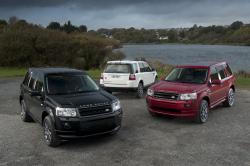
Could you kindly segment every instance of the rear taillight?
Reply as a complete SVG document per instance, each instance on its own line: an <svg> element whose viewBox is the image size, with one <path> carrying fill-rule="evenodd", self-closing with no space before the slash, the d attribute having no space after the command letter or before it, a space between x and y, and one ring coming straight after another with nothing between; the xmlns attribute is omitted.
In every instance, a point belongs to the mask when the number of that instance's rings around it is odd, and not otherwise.
<svg viewBox="0 0 250 166"><path fill-rule="evenodd" d="M136 78L135 74L130 74L129 76L129 80L136 80Z"/></svg>
<svg viewBox="0 0 250 166"><path fill-rule="evenodd" d="M103 73L101 73L101 75L100 79L103 79Z"/></svg>

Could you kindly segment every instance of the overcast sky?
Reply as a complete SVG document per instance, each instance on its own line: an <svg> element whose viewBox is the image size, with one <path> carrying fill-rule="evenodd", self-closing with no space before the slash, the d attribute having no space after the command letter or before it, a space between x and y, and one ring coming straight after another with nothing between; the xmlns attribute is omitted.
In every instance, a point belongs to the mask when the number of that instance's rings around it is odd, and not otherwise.
<svg viewBox="0 0 250 166"><path fill-rule="evenodd" d="M26 19L27 21L46 26L50 21L57 21L61 23L71 20L72 24L79 25L83 24L88 26L89 29L97 29L102 27L107 28L119 27L154 28L190 27L195 24L202 25L224 25L231 24L233 21L240 20L246 23L250 23L250 0L143 0L125 0L121 1L117 0L39 0L0 0L0 19L7 19L11 16L16 16L19 18Z"/></svg>

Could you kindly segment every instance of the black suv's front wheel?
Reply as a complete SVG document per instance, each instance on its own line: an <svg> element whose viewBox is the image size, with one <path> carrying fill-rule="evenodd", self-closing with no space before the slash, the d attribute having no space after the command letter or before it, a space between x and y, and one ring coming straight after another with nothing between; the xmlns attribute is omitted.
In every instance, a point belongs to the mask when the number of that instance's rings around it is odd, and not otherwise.
<svg viewBox="0 0 250 166"><path fill-rule="evenodd" d="M46 116L43 122L44 137L45 141L48 146L55 147L59 145L60 143L60 141L57 135L56 135L54 126L52 125L53 123L50 116Z"/></svg>

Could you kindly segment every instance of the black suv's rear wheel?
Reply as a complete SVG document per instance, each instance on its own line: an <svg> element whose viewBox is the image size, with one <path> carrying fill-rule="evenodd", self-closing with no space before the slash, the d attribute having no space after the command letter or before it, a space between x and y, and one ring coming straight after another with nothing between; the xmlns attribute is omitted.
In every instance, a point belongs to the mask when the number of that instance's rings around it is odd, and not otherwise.
<svg viewBox="0 0 250 166"><path fill-rule="evenodd" d="M144 93L144 88L142 83L140 82L137 89L137 95L136 93L137 98L142 98Z"/></svg>
<svg viewBox="0 0 250 166"><path fill-rule="evenodd" d="M196 122L201 123L205 123L207 121L208 117L209 108L208 103L206 100L202 100L200 106L200 107L197 114L196 121Z"/></svg>
<svg viewBox="0 0 250 166"><path fill-rule="evenodd" d="M235 99L235 93L233 89L231 87L228 92L226 100L223 104L224 104L224 106L228 107L232 107L234 105Z"/></svg>
<svg viewBox="0 0 250 166"><path fill-rule="evenodd" d="M59 145L60 143L60 141L58 137L55 132L54 126L52 125L53 123L50 117L51 116L46 116L43 122L44 136L45 141L48 146L55 147Z"/></svg>
<svg viewBox="0 0 250 166"><path fill-rule="evenodd" d="M21 113L20 113L22 121L27 122L31 122L32 120L32 119L28 113L27 112L27 108L26 104L24 100L22 100L21 103Z"/></svg>

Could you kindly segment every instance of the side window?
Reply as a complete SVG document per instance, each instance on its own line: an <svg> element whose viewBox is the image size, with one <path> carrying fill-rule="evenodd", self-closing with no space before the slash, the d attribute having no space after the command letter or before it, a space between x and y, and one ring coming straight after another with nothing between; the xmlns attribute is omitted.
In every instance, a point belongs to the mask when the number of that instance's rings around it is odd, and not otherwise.
<svg viewBox="0 0 250 166"><path fill-rule="evenodd" d="M219 80L219 77L218 72L215 67L213 67L211 68L210 81L216 80Z"/></svg>
<svg viewBox="0 0 250 166"><path fill-rule="evenodd" d="M144 68L145 72L151 72L152 70L148 64L146 63L144 63Z"/></svg>
<svg viewBox="0 0 250 166"><path fill-rule="evenodd" d="M31 75L30 80L28 86L31 90L34 90L35 82L35 74L34 73L30 73Z"/></svg>
<svg viewBox="0 0 250 166"><path fill-rule="evenodd" d="M31 73L27 72L23 81L23 85L28 86L28 85L30 78L30 74Z"/></svg>
<svg viewBox="0 0 250 166"><path fill-rule="evenodd" d="M227 76L231 76L233 74L231 69L227 63L226 68Z"/></svg>
<svg viewBox="0 0 250 166"><path fill-rule="evenodd" d="M145 72L143 63L140 62L139 64L140 72Z"/></svg>
<svg viewBox="0 0 250 166"><path fill-rule="evenodd" d="M132 64L133 70L134 73L138 73L138 67L136 63L134 63Z"/></svg>
<svg viewBox="0 0 250 166"><path fill-rule="evenodd" d="M224 66L219 66L217 69L221 78L222 79L226 78L225 70Z"/></svg>
<svg viewBox="0 0 250 166"><path fill-rule="evenodd" d="M44 90L43 78L41 74L39 74L36 80L34 91L35 90L39 92L43 92Z"/></svg>

